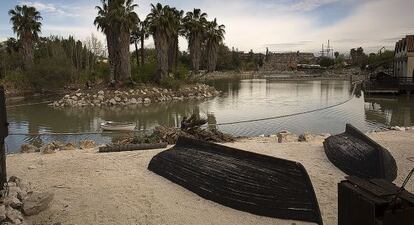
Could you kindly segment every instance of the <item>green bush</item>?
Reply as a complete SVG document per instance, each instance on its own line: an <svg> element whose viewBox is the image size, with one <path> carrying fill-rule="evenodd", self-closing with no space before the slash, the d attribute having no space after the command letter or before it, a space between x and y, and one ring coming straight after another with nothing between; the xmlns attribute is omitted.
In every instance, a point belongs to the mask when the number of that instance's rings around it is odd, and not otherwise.
<svg viewBox="0 0 414 225"><path fill-rule="evenodd" d="M181 80L172 78L173 77L165 77L165 78L161 80L160 85L165 88L178 90L185 82Z"/></svg>
<svg viewBox="0 0 414 225"><path fill-rule="evenodd" d="M38 90L43 89L55 89L62 88L72 80L74 80L73 78L74 73L74 69L69 59L65 56L59 56L39 59L39 61L33 66L31 70L28 70L28 77L34 88Z"/></svg>
<svg viewBox="0 0 414 225"><path fill-rule="evenodd" d="M148 83L152 81L156 72L157 68L156 64L152 63L148 63L141 66L137 66L135 63L132 67L132 77L135 82L142 83Z"/></svg>
<svg viewBox="0 0 414 225"><path fill-rule="evenodd" d="M31 87L30 81L29 81L27 77L23 72L19 70L14 70L16 71L7 71L5 76L0 83L2 85L9 89L20 90L27 89Z"/></svg>

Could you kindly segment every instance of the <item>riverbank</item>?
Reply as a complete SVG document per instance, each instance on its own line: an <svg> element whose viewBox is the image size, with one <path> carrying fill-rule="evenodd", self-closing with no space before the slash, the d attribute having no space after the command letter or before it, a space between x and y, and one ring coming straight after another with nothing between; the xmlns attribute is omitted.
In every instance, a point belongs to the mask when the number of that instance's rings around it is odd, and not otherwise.
<svg viewBox="0 0 414 225"><path fill-rule="evenodd" d="M332 69L313 71L300 70L296 71L245 71L241 72L231 71L218 71L211 73L204 74L201 78L203 80L210 81L226 79L255 79L264 78L272 80L289 81L300 81L307 80L311 81L318 80L344 80L361 81L366 78L366 74L357 68L348 68L344 69Z"/></svg>
<svg viewBox="0 0 414 225"><path fill-rule="evenodd" d="M34 191L51 191L56 195L49 210L28 219L33 224L51 224L59 222L64 225L71 224L83 224L87 225L110 224L171 224L184 225L201 224L228 225L230 220L232 224L248 225L265 224L278 224L282 225L291 224L311 224L303 222L282 220L262 217L231 209L204 199L169 181L147 170L147 166L152 157L163 150L99 154L96 149L79 151L60 151L54 154L46 155L37 153L9 155L7 159L9 177L15 175L31 183ZM345 174L331 164L325 156L323 148L324 136L316 136L306 142L294 142L278 143L277 137L258 137L242 139L226 145L262 154L293 160L302 163L307 170L314 186L325 224L337 224L337 183L343 179ZM414 130L408 131L389 131L377 133L370 133L369 136L388 149L396 159L399 170L395 184L400 185L414 164L405 158L414 156L412 149L414 134ZM406 188L409 192L414 192L414 182L410 182Z"/></svg>

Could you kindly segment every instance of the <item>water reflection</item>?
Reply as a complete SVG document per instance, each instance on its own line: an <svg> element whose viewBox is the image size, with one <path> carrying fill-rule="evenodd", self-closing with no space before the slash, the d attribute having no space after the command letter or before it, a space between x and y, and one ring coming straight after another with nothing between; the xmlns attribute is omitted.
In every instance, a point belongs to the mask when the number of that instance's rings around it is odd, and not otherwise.
<svg viewBox="0 0 414 225"><path fill-rule="evenodd" d="M386 126L404 126L402 127L412 126L414 123L414 101L406 96L393 97L387 96L382 96L378 97L366 97L365 109L366 111L366 119L370 121L385 125Z"/></svg>
<svg viewBox="0 0 414 225"><path fill-rule="evenodd" d="M352 87L348 81L280 81L261 79L250 79L248 80L220 80L209 83L222 92L221 96L204 102L196 101L152 104L148 106L136 106L93 108L74 108L56 109L43 105L35 105L8 109L8 113L10 125L10 133L69 132L87 132L100 131L99 124L104 121L122 121L135 122L140 130L151 129L158 125L179 126L181 119L195 111L207 116L209 124L230 122L263 118L283 115L312 110L340 103L350 99ZM312 113L285 118L258 122L224 126L218 126L222 131L241 136L254 136L264 134L272 134L281 130L287 130L297 133L302 133L306 131L317 133L339 133L343 131L346 123L351 123L364 131L397 125L404 126L413 126L413 100L404 97L388 98L366 98L365 102L363 93L359 90L354 98L345 104L340 106ZM48 142L55 139L66 142L73 142L85 139L93 139L99 142L108 142L112 135L103 135L36 136L18 135L13 135L5 139L10 151L18 150L20 143L38 141Z"/></svg>

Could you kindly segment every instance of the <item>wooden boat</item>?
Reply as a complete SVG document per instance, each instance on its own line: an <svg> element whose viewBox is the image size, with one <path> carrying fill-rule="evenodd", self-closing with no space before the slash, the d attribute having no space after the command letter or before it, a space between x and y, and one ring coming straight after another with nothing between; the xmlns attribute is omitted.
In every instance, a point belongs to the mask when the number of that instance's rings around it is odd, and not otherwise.
<svg viewBox="0 0 414 225"><path fill-rule="evenodd" d="M101 126L102 130L107 131L132 131L135 129L136 125L133 123L128 123L118 122L106 121L108 122L101 123Z"/></svg>
<svg viewBox="0 0 414 225"><path fill-rule="evenodd" d="M263 216L286 219L299 220L322 224L319 207L311 181L305 169L300 163L240 150L207 142L181 137L173 148L158 154L151 161L147 169L195 193L204 198L232 208Z"/></svg>
<svg viewBox="0 0 414 225"><path fill-rule="evenodd" d="M325 152L329 160L338 168L350 176L355 176L368 179L378 178L387 180L392 182L397 177L397 166L395 160L388 150L384 148L353 126L347 123L345 133L329 137L324 142L324 146Z"/></svg>

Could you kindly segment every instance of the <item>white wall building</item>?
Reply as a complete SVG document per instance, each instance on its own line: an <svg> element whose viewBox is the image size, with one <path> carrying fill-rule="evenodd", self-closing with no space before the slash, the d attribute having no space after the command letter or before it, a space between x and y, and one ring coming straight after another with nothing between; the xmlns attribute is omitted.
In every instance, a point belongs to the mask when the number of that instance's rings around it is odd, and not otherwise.
<svg viewBox="0 0 414 225"><path fill-rule="evenodd" d="M395 52L394 72L394 76L399 77L414 77L414 35L409 35L404 38L396 43Z"/></svg>

